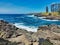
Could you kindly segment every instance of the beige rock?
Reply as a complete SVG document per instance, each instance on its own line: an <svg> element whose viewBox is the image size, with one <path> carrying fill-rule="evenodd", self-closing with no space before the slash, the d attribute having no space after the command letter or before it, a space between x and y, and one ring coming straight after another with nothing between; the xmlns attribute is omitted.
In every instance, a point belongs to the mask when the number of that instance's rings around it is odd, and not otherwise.
<svg viewBox="0 0 60 45"><path fill-rule="evenodd" d="M39 42L33 42L33 45L39 45Z"/></svg>
<svg viewBox="0 0 60 45"><path fill-rule="evenodd" d="M19 36L15 38L12 38L8 39L9 41L14 42L22 42L26 44L24 45L28 45L32 43L24 36L26 35L21 35L23 36Z"/></svg>

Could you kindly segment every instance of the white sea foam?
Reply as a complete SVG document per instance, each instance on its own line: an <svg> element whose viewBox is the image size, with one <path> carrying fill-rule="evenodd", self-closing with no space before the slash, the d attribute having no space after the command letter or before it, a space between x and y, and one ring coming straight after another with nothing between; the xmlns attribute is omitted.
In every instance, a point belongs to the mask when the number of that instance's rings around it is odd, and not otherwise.
<svg viewBox="0 0 60 45"><path fill-rule="evenodd" d="M55 20L45 19L43 19L47 17L37 17L43 20L50 21L58 21L60 20Z"/></svg>
<svg viewBox="0 0 60 45"><path fill-rule="evenodd" d="M28 17L34 17L34 15L28 15Z"/></svg>
<svg viewBox="0 0 60 45"><path fill-rule="evenodd" d="M27 26L24 26L22 22L21 24L19 23L15 23L14 25L19 28L26 29L24 30L35 32L37 31L37 28L32 26L31 27Z"/></svg>

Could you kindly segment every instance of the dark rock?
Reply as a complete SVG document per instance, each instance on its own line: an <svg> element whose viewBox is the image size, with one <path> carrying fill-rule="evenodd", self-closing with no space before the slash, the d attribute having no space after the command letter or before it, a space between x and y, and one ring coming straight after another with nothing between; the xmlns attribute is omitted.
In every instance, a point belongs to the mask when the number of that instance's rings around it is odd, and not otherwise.
<svg viewBox="0 0 60 45"><path fill-rule="evenodd" d="M16 35L13 37L21 36L23 32L24 33L27 33L27 31L23 29L20 29L15 26L14 25L2 20L0 20L0 32L6 33L5 36L6 38L10 38L14 36L12 35ZM2 34L3 36L5 35L3 34Z"/></svg>
<svg viewBox="0 0 60 45"><path fill-rule="evenodd" d="M9 41L2 38L0 38L0 45L19 45L15 42L13 42L13 43Z"/></svg>

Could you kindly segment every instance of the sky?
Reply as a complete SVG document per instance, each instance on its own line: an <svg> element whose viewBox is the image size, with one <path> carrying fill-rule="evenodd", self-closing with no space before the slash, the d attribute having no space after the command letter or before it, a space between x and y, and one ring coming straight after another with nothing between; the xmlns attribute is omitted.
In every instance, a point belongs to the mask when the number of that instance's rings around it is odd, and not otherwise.
<svg viewBox="0 0 60 45"><path fill-rule="evenodd" d="M53 2L54 3L60 3L60 0L0 0L0 14L21 14L25 13L23 14L28 13L32 13L41 12L45 12L46 6L48 6L49 7L49 11L50 11L50 7Z"/></svg>

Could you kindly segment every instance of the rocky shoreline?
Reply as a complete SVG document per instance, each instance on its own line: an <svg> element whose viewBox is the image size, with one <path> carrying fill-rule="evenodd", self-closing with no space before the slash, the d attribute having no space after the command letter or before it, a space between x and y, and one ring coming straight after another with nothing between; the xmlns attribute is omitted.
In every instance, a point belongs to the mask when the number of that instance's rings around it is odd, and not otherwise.
<svg viewBox="0 0 60 45"><path fill-rule="evenodd" d="M3 20L0 20L0 44L3 45L49 45L47 44L52 45L60 45L60 26L56 25L51 24L53 25L47 25L38 27L38 28L37 32L29 32L26 30L18 28L12 24L10 24L10 23ZM57 43L57 41L58 41L58 42Z"/></svg>
<svg viewBox="0 0 60 45"><path fill-rule="evenodd" d="M45 20L46 19L55 20L60 20L60 16L46 16Z"/></svg>
<svg viewBox="0 0 60 45"><path fill-rule="evenodd" d="M56 20L60 20L60 16L56 16L48 15L36 14L34 14L34 16L41 17L46 17L44 19Z"/></svg>

